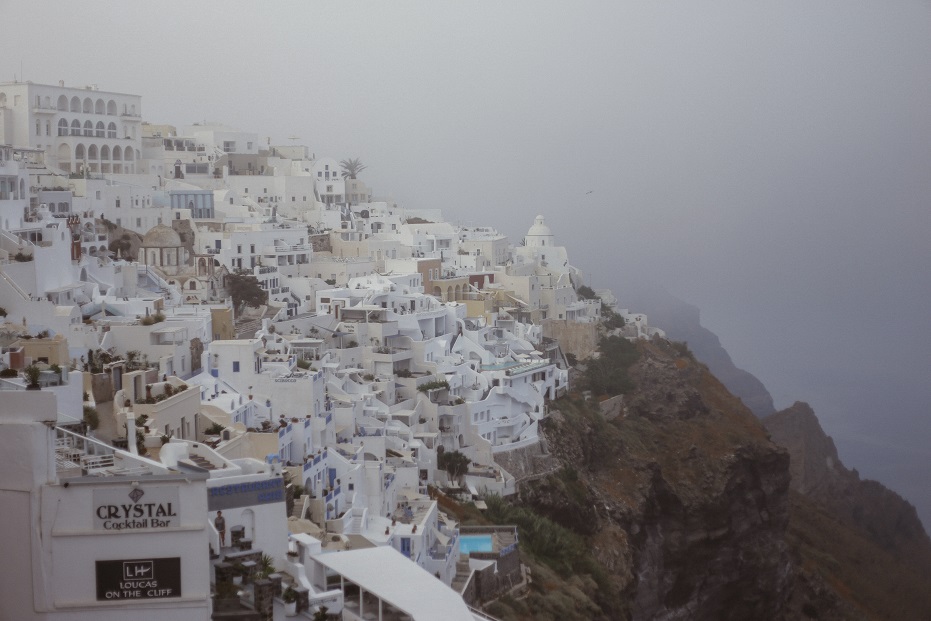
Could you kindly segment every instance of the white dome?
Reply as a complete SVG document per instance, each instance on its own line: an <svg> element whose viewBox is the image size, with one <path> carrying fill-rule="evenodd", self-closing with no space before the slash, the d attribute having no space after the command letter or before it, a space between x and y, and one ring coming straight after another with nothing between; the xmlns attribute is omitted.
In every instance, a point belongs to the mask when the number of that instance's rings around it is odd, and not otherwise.
<svg viewBox="0 0 931 621"><path fill-rule="evenodd" d="M153 247L166 248L178 247L182 245L179 235L171 228L165 225L159 224L149 230L144 237L141 247L149 248Z"/></svg>
<svg viewBox="0 0 931 621"><path fill-rule="evenodd" d="M527 236L530 237L536 237L545 236L550 237L553 235L551 229L545 224L545 220L542 215L538 215L535 219L534 223L528 231Z"/></svg>

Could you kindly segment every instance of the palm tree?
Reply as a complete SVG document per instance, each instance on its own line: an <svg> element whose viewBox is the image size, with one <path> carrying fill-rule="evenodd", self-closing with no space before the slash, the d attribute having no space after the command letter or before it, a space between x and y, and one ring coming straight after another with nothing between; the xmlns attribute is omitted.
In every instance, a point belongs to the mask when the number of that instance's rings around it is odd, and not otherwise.
<svg viewBox="0 0 931 621"><path fill-rule="evenodd" d="M343 178L349 177L351 179L356 179L357 174L359 173L367 167L363 164L359 158L352 158L340 161L340 165L343 170L342 175Z"/></svg>

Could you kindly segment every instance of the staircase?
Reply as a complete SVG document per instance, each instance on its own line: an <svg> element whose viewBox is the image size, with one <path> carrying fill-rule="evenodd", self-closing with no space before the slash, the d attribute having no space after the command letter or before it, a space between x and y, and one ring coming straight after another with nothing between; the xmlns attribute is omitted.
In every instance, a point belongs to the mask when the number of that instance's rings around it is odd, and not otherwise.
<svg viewBox="0 0 931 621"><path fill-rule="evenodd" d="M216 466L211 463L210 461L198 455L189 455L189 460L196 465L204 469L209 470L215 470Z"/></svg>
<svg viewBox="0 0 931 621"><path fill-rule="evenodd" d="M456 574L451 584L451 588L457 593L461 595L471 576L471 569L470 569L467 557L465 560L459 560L456 565Z"/></svg>
<svg viewBox="0 0 931 621"><path fill-rule="evenodd" d="M301 497L295 498L292 511L291 516L298 519L302 519L304 517L303 513L303 509L306 495L301 495Z"/></svg>
<svg viewBox="0 0 931 621"><path fill-rule="evenodd" d="M360 515L355 515L352 519L350 523L346 532L348 534L361 534L363 527L363 517Z"/></svg>
<svg viewBox="0 0 931 621"><path fill-rule="evenodd" d="M246 338L254 338L256 333L261 327L261 319L254 319L241 322L236 324L235 329L237 339Z"/></svg>

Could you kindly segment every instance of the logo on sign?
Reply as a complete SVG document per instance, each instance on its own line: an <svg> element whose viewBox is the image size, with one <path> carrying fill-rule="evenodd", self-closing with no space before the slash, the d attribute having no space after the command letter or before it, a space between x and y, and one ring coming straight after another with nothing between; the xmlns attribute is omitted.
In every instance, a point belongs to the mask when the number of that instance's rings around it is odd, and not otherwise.
<svg viewBox="0 0 931 621"><path fill-rule="evenodd" d="M127 600L181 597L180 558L166 558L96 561L97 600Z"/></svg>
<svg viewBox="0 0 931 621"><path fill-rule="evenodd" d="M123 563L123 580L139 580L145 578L151 578L154 574L154 565L153 561L132 561Z"/></svg>

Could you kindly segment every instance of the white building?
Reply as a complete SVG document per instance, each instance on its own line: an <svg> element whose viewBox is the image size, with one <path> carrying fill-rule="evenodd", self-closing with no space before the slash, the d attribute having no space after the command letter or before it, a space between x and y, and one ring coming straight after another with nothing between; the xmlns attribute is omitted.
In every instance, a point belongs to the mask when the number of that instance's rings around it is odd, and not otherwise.
<svg viewBox="0 0 931 621"><path fill-rule="evenodd" d="M97 90L96 84L80 88L65 87L63 81L57 86L14 82L0 84L0 142L44 150L46 154L46 163L67 173L80 172L111 174L135 173L142 146L141 117L141 96Z"/></svg>
<svg viewBox="0 0 931 621"><path fill-rule="evenodd" d="M4 524L0 544L17 570L5 572L0 588L4 618L18 620L116 621L129 618L206 620L211 617L210 583L208 510L205 473L173 471L163 465L56 428L55 396L45 391L4 391L0 406L0 450L5 455L18 455L0 470L0 503L3 507Z"/></svg>

